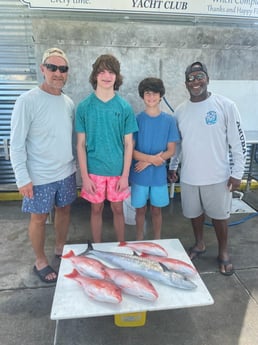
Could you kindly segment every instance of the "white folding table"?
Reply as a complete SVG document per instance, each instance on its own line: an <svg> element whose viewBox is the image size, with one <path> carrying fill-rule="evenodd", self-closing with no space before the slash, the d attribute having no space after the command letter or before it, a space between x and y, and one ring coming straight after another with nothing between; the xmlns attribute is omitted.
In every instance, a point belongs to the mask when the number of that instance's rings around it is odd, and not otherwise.
<svg viewBox="0 0 258 345"><path fill-rule="evenodd" d="M158 299L154 302L145 301L128 295L123 294L123 301L118 305L114 305L109 303L97 302L90 299L83 291L81 286L75 281L64 277L65 274L69 274L73 269L73 265L69 259L62 259L60 266L51 312L51 319L56 321L54 345L56 344L58 331L58 324L59 320L94 317L137 312L163 310L194 307L201 306L210 305L215 302L206 287L198 272L195 277L191 278L198 288L191 290L185 290L161 284L155 281L151 281L155 287L159 295ZM159 244L167 250L169 257L182 260L192 265L191 261L178 239L166 239L151 241ZM102 243L93 244L93 247L98 250L122 252L132 252L127 248L123 247L119 247L117 242ZM63 255L72 249L77 256L86 249L87 244L73 244L71 245L65 245Z"/></svg>

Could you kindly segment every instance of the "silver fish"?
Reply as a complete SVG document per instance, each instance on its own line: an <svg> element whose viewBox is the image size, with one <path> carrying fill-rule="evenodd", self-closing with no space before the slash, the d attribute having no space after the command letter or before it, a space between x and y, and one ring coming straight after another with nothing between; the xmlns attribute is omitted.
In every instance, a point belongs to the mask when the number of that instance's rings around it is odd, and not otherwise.
<svg viewBox="0 0 258 345"><path fill-rule="evenodd" d="M197 287L193 282L184 276L178 273L170 271L161 263L157 262L141 257L134 255L121 253L111 252L96 250L93 248L92 244L89 240L87 250L79 255L89 255L91 254L116 266L120 267L124 269L141 275L148 279L151 279L170 286L183 289L193 289Z"/></svg>

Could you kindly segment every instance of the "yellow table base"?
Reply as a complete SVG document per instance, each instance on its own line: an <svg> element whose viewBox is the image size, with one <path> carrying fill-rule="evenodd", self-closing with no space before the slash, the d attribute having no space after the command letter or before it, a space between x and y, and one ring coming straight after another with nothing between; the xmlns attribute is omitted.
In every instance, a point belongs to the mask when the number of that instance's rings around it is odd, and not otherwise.
<svg viewBox="0 0 258 345"><path fill-rule="evenodd" d="M114 321L116 326L123 327L135 327L144 326L146 321L146 312L136 312L134 313L130 313L120 314L114 315Z"/></svg>

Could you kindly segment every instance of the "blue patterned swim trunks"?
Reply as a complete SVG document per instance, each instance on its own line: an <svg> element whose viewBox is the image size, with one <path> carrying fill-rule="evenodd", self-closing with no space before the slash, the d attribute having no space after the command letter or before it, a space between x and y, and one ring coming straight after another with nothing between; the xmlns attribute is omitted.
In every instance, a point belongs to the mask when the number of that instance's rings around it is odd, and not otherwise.
<svg viewBox="0 0 258 345"><path fill-rule="evenodd" d="M62 180L48 184L33 186L33 193L34 195L32 199L25 197L23 198L22 211L25 212L39 214L43 214L51 212L54 206L63 207L71 204L75 200L77 196L76 183L75 173L70 176Z"/></svg>

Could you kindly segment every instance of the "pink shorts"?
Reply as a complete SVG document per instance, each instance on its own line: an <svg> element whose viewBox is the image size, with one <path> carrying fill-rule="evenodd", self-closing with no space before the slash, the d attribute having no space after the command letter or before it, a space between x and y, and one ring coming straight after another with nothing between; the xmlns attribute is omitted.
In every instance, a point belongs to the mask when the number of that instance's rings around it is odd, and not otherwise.
<svg viewBox="0 0 258 345"><path fill-rule="evenodd" d="M110 201L111 202L118 202L122 201L126 199L130 196L130 192L129 188L126 189L122 192L117 192L116 189L117 182L119 181L120 177L121 176L102 176L91 174L89 174L89 175L91 179L95 184L97 189L95 195L87 193L83 188L81 191L80 196L85 199L92 203L101 203L106 199Z"/></svg>

